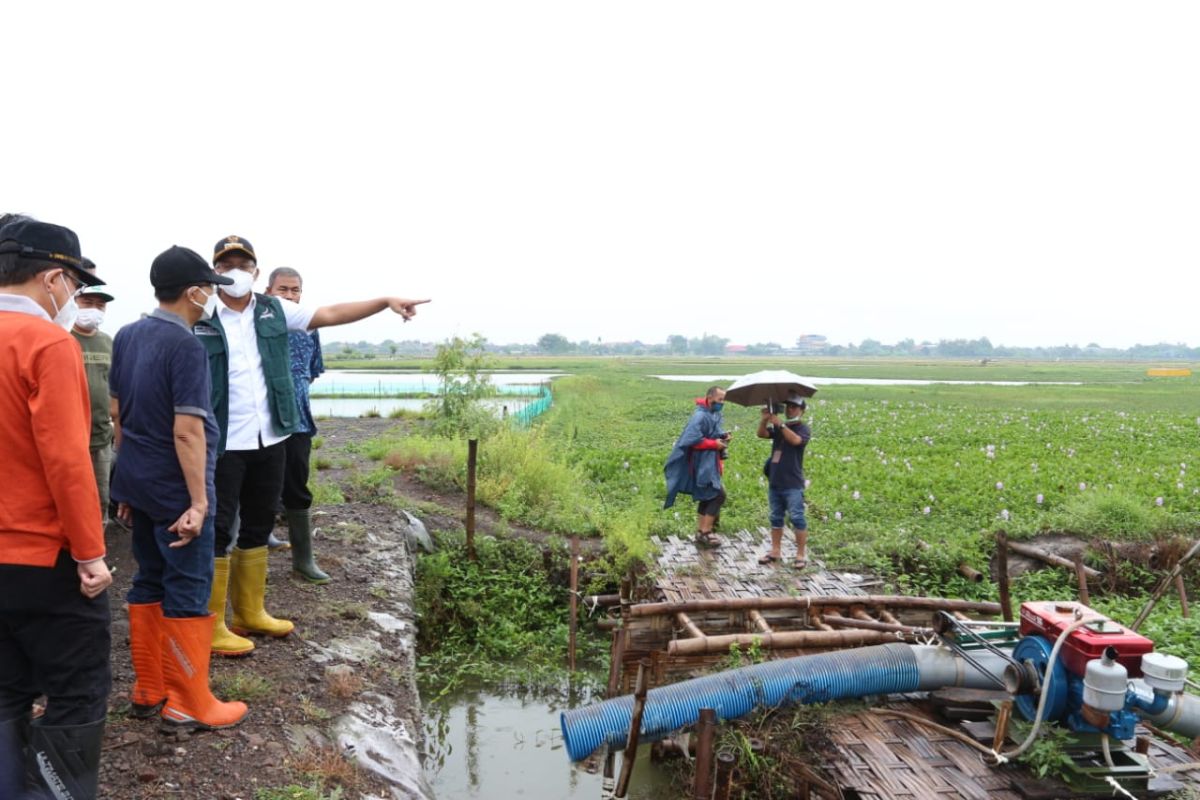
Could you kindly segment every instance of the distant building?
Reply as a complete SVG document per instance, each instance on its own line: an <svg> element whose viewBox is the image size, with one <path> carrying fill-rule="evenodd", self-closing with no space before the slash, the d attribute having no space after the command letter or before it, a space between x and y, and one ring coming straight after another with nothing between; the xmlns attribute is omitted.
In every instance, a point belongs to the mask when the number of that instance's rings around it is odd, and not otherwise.
<svg viewBox="0 0 1200 800"><path fill-rule="evenodd" d="M746 345L732 344L728 344L725 348L726 354L745 354L748 349Z"/></svg>
<svg viewBox="0 0 1200 800"><path fill-rule="evenodd" d="M799 354L813 354L825 351L830 346L826 336L814 334L807 334L799 337L796 342L795 352Z"/></svg>

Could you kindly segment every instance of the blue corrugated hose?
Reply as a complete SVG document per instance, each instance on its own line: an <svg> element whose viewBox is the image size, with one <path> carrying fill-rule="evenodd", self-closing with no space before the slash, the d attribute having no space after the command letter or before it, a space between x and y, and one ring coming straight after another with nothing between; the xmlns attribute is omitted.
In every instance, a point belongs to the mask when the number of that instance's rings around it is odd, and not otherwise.
<svg viewBox="0 0 1200 800"><path fill-rule="evenodd" d="M916 691L919 681L917 661L910 645L896 643L771 661L648 690L641 724L640 741L653 741L696 722L701 708L714 708L720 720L736 719L755 709L792 704L809 704L881 694ZM628 695L561 713L560 722L568 755L572 761L581 761L602 745L624 746L631 719L634 697Z"/></svg>

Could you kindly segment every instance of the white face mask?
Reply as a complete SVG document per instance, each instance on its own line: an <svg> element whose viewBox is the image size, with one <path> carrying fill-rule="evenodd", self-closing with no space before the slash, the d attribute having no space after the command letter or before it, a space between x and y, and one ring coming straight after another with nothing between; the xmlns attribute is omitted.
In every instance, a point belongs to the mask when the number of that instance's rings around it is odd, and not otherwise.
<svg viewBox="0 0 1200 800"><path fill-rule="evenodd" d="M202 309L201 319L206 320L211 319L216 312L218 300L216 290L209 294L205 294L206 299L203 304L197 303L189 297L190 302Z"/></svg>
<svg viewBox="0 0 1200 800"><path fill-rule="evenodd" d="M75 301L74 296L67 285L64 274L60 273L60 279L64 287L68 292L67 301L60 307L54 297L53 292L49 292L51 301L56 311L52 321L66 331L70 331L73 326L79 313L79 309Z"/></svg>
<svg viewBox="0 0 1200 800"><path fill-rule="evenodd" d="M103 323L105 315L105 311L97 308L88 307L79 309L75 323L76 326L86 331L94 331Z"/></svg>
<svg viewBox="0 0 1200 800"><path fill-rule="evenodd" d="M230 296L236 298L244 297L249 294L252 288L254 280L254 276L253 272L240 269L234 269L225 273L225 277L231 278L234 282L232 285L222 286L221 290Z"/></svg>

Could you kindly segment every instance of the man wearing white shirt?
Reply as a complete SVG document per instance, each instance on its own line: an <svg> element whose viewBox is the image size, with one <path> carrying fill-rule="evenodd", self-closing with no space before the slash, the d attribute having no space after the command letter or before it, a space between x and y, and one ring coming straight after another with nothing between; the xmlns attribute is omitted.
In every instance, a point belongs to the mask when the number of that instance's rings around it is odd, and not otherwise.
<svg viewBox="0 0 1200 800"><path fill-rule="evenodd" d="M234 281L233 285L219 287L220 302L212 319L198 323L193 329L208 352L214 407L221 433L216 471L217 503L214 580L209 609L215 616L212 650L216 654L234 656L251 652L254 643L237 634L250 633L281 637L291 633L294 623L273 617L264 609L269 537L274 525L276 503L283 486L286 438L298 429L299 419L290 370L288 333L351 323L390 308L407 322L424 301L393 297L323 306L314 310L288 301L250 291L259 272L253 246L243 238L229 235L214 246L214 270ZM241 516L237 547L227 556L235 514ZM234 610L230 627L225 625L225 602L228 594Z"/></svg>

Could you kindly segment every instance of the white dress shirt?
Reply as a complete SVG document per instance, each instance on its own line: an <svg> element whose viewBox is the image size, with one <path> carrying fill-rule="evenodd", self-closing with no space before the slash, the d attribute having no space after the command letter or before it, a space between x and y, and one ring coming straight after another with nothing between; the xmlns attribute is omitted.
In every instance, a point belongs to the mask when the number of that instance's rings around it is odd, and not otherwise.
<svg viewBox="0 0 1200 800"><path fill-rule="evenodd" d="M254 322L257 299L252 295L248 306L240 313L226 306L223 296L217 306L217 312L225 333L227 346L229 407L226 450L256 450L285 440L289 435L277 435L273 428L268 394ZM307 331L315 312L285 299L276 298L283 308L289 331Z"/></svg>

